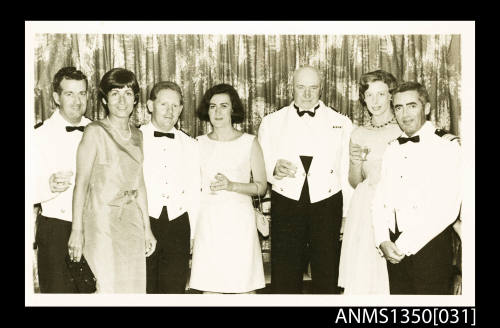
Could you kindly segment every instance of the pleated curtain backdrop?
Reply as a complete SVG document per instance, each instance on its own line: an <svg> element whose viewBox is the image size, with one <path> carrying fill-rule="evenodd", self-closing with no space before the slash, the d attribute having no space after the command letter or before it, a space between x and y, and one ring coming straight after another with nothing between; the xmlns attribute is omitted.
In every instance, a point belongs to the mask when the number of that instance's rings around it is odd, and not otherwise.
<svg viewBox="0 0 500 328"><path fill-rule="evenodd" d="M461 103L460 98L461 64L459 35L159 35L83 34L38 34L35 38L35 91L35 105L34 112L35 124L49 118L55 109L51 84L54 74L63 66L75 66L86 74L89 80L89 96L86 117L92 120L104 118L104 110L98 100L98 87L101 77L109 70L115 67L123 67L135 72L141 89L140 102L132 117L135 124L147 124L151 118L145 106L150 91L156 82L167 80L176 82L182 87L184 98L184 107L179 124L182 129L193 137L207 133L210 129L209 123L200 121L195 113L205 91L217 83L228 83L236 88L245 106L246 118L238 127L245 132L256 134L262 118L267 114L289 104L293 98L291 85L294 69L304 65L313 65L323 72L323 88L321 99L328 105L351 118L354 123L360 125L366 123L369 118L367 111L360 106L358 99L358 80L363 73L379 69L390 71L398 80L417 81L427 86L431 100L431 120L439 127L460 136ZM268 263L271 237L261 240L264 262ZM461 276L457 275L454 284L455 294L461 294ZM454 245L457 261L462 247L459 243ZM35 262L35 290L37 285L36 266Z"/></svg>
<svg viewBox="0 0 500 328"><path fill-rule="evenodd" d="M389 71L399 80L413 80L424 84L429 91L432 106L431 120L438 126L460 136L459 124L461 115L460 86L461 75L460 35L167 35L75 34L37 34L35 38L35 124L47 119L55 109L52 97L51 82L55 73L63 66L75 66L86 74L89 80L89 96L86 117L92 120L104 118L104 111L97 97L98 84L104 73L115 67L124 67L136 73L141 89L140 102L133 116L134 124L145 124L151 119L146 107L149 92L156 82L164 80L176 81L184 91L184 109L180 119L180 127L194 138L209 131L209 124L198 119L196 115L196 109L205 91L217 83L230 83L236 88L245 106L246 120L238 127L248 133L256 134L262 117L290 103L292 99L292 77L294 69L307 64L319 68L323 74L323 90L321 98L325 103L351 118L355 124L362 124L368 120L368 114L358 103L358 82L361 74L378 69Z"/></svg>

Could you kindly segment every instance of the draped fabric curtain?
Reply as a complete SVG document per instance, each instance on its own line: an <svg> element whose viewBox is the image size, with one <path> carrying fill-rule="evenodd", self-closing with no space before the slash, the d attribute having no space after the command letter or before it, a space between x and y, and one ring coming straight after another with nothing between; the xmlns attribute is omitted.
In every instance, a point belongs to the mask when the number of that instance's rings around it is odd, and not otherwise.
<svg viewBox="0 0 500 328"><path fill-rule="evenodd" d="M355 124L363 124L368 118L368 113L358 103L358 82L361 74L378 69L389 71L399 80L413 80L424 84L429 91L432 107L430 118L437 126L459 135L461 111L460 92L460 35L192 35L55 34L37 34L35 38L35 124L47 119L55 109L52 97L51 82L55 73L63 66L75 66L86 74L89 80L89 96L86 117L92 120L104 118L104 110L97 99L99 82L104 73L115 67L124 67L136 73L141 89L140 102L133 116L133 120L137 125L149 122L150 116L145 106L150 90L157 81L168 80L177 82L183 90L184 108L178 125L193 137L209 132L209 124L197 118L196 109L205 91L217 83L229 83L236 88L245 106L246 118L238 127L246 132L256 134L262 117L290 103L292 99L292 77L294 69L307 64L319 68L323 75L323 88L321 99L328 105L351 118Z"/></svg>
<svg viewBox="0 0 500 328"><path fill-rule="evenodd" d="M226 35L64 34L37 34L34 41L35 55L35 105L34 112L35 124L49 118L55 109L51 84L54 74L63 66L74 66L83 71L89 79L87 112L85 116L92 120L104 118L104 110L98 100L98 87L101 77L109 70L115 67L123 67L135 72L141 89L140 102L131 118L136 125L148 123L151 117L145 106L150 91L156 82L168 80L178 83L183 90L184 108L179 121L180 128L194 137L207 133L210 129L210 124L197 119L196 110L205 91L215 84L226 83L233 85L239 93L245 108L245 121L236 127L246 132L256 134L263 116L291 103L292 98L292 79L294 70L300 66L311 65L321 69L323 81L321 98L323 102L351 118L355 124L361 125L369 119L367 111L360 106L358 99L358 81L363 73L381 69L391 72L398 80L411 80L423 83L429 92L431 100L431 121L454 134L460 135L461 104L460 99L461 64L459 35ZM265 262L269 261L270 238L261 242ZM270 205L266 200L265 206L268 210ZM455 282L455 286L461 286L460 282Z"/></svg>

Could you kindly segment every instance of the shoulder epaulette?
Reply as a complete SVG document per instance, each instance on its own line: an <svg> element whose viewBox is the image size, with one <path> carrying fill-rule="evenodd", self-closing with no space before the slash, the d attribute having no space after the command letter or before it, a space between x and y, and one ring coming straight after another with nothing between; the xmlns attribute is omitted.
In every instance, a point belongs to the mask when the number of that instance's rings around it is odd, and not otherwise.
<svg viewBox="0 0 500 328"><path fill-rule="evenodd" d="M435 134L441 137L446 134L449 133L445 130L441 129L436 129L435 132Z"/></svg>
<svg viewBox="0 0 500 328"><path fill-rule="evenodd" d="M43 124L43 122L39 122L41 123L37 123L34 127L34 129L36 129L42 126Z"/></svg>
<svg viewBox="0 0 500 328"><path fill-rule="evenodd" d="M460 137L457 136L447 132L446 130L440 129L436 129L435 132L435 134L449 141L455 141L459 143L460 145Z"/></svg>

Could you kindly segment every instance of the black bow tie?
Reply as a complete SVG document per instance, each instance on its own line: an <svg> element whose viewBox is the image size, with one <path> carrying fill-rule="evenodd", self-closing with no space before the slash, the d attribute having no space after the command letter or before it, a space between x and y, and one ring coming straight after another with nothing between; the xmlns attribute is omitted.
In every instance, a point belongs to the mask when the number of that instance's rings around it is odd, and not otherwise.
<svg viewBox="0 0 500 328"><path fill-rule="evenodd" d="M67 132L71 132L77 130L81 132L83 132L85 127L83 126L67 126L65 127Z"/></svg>
<svg viewBox="0 0 500 328"><path fill-rule="evenodd" d="M176 138L175 137L174 133L165 133L157 131L154 131L154 137L167 137L172 139Z"/></svg>
<svg viewBox="0 0 500 328"><path fill-rule="evenodd" d="M397 139L399 143L399 144L403 144L409 141L416 143L420 141L420 139L418 135L416 136L411 137L407 138L403 137L398 137Z"/></svg>
<svg viewBox="0 0 500 328"><path fill-rule="evenodd" d="M306 113L312 117L314 118L316 110L320 107L319 103L314 109L314 111L310 111L306 110L300 111L299 107L294 104L294 108L295 108L299 117L302 117Z"/></svg>

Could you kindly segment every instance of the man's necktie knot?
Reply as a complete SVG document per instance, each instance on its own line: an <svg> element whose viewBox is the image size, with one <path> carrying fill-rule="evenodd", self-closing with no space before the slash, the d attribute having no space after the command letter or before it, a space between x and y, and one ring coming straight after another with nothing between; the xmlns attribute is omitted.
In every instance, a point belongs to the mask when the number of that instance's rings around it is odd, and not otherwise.
<svg viewBox="0 0 500 328"><path fill-rule="evenodd" d="M154 131L154 137L167 137L172 139L176 138L175 137L174 133L165 133L157 131Z"/></svg>
<svg viewBox="0 0 500 328"><path fill-rule="evenodd" d="M77 130L81 132L83 132L85 127L83 126L67 126L65 127L67 132L71 132Z"/></svg>
<svg viewBox="0 0 500 328"><path fill-rule="evenodd" d="M411 137L407 138L403 137L398 137L397 140L398 140L399 144L404 144L409 141L416 143L417 143L421 140L420 139L418 135L416 136Z"/></svg>

